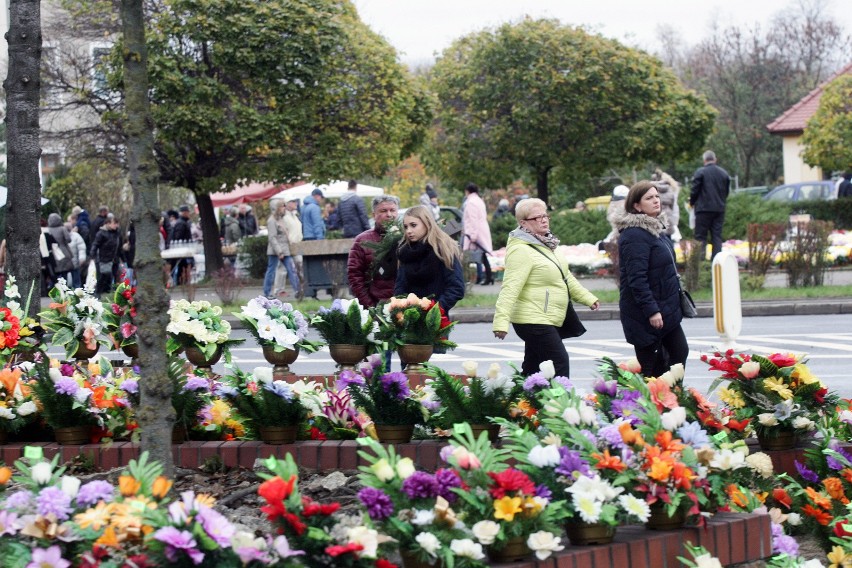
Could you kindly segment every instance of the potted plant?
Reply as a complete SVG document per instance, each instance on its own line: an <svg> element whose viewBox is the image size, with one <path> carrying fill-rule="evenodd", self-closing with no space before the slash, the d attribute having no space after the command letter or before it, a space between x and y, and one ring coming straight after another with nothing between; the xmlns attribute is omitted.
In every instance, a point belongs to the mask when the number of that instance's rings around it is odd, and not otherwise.
<svg viewBox="0 0 852 568"><path fill-rule="evenodd" d="M369 355L377 351L378 346L373 338L373 334L377 327L370 311L362 306L357 299L335 299L332 303L330 308L321 307L311 320L311 326L317 329L324 342L328 345L331 356L338 364L341 370L352 369Z"/></svg>
<svg viewBox="0 0 852 568"><path fill-rule="evenodd" d="M173 443L182 443L188 439L190 431L199 426L199 413L206 404L210 403L213 397L210 380L206 376L197 374L181 359L174 355L170 355L168 363L168 373L173 385L172 396L172 405L175 411L175 420L172 438Z"/></svg>
<svg viewBox="0 0 852 568"><path fill-rule="evenodd" d="M6 279L4 290L0 300L0 365L33 359L36 351L41 351L43 347L41 340L44 334L44 330L36 320L28 316L30 303L35 283L31 285L28 297L24 307L20 303L21 297L14 277L10 275Z"/></svg>
<svg viewBox="0 0 852 568"><path fill-rule="evenodd" d="M0 370L0 444L6 442L8 434L18 432L37 417L38 411L36 403L33 399L31 387L22 378L23 373L20 368L4 367Z"/></svg>
<svg viewBox="0 0 852 568"><path fill-rule="evenodd" d="M350 394L354 405L368 414L374 423L380 441L391 443L404 443L410 441L415 424L426 422L425 409L409 388L408 379L404 373L398 372L380 374L381 366L362 368L361 374L350 371L341 372L338 382L338 389L345 388Z"/></svg>
<svg viewBox="0 0 852 568"><path fill-rule="evenodd" d="M51 340L53 344L64 348L68 359L88 359L94 356L101 345L110 346L110 341L105 332L104 306L94 295L94 290L86 287L73 290L68 288L64 279L60 277L56 284L48 293L51 300L49 308L38 313L44 327L53 333Z"/></svg>
<svg viewBox="0 0 852 568"><path fill-rule="evenodd" d="M500 373L499 365L492 365L485 377L478 377L478 368L475 362L465 362L463 366L467 374L466 379L451 375L439 367L431 365L427 365L427 374L432 378L427 380L425 390L428 394L423 403L430 408L433 415L430 422L443 429L452 429L453 425L459 423L468 423L476 436L482 431L488 431L490 440L496 443L500 427L491 421L496 418L511 419L518 415L517 406L523 396L523 385L512 376Z"/></svg>
<svg viewBox="0 0 852 568"><path fill-rule="evenodd" d="M767 356L739 353L730 350L724 353L716 352L712 358L703 354L701 358L712 370L724 373L711 384L710 391L715 390L723 381L729 384L717 391L720 400L725 403L736 420L740 422L747 422L749 430L755 433L762 448L770 450L789 449L795 445L797 436L801 433L813 431L817 422L835 405L838 399L819 379L812 374L804 362L792 354L775 353Z"/></svg>
<svg viewBox="0 0 852 568"><path fill-rule="evenodd" d="M135 302L136 287L131 285L129 280L125 279L118 283L114 292L112 301L107 303L107 309L104 314L104 319L106 323L106 331L116 349L120 349L133 360L138 359L137 326L135 320L137 310Z"/></svg>
<svg viewBox="0 0 852 568"><path fill-rule="evenodd" d="M223 394L229 399L233 406L251 425L264 443L275 444L291 443L296 440L298 427L303 424L307 416L307 410L301 401L300 397L287 382L269 377L267 381L233 366L233 373L225 376L222 380L232 388L224 390Z"/></svg>
<svg viewBox="0 0 852 568"><path fill-rule="evenodd" d="M392 298L376 311L380 324L379 338L388 343L391 348L397 350L403 363L407 365L407 372L416 372L422 370L421 364L428 361L435 346L439 346L449 349L455 348L456 344L449 341L448 336L455 323L450 322L437 302L428 298L420 298L413 294L404 297L400 296Z"/></svg>
<svg viewBox="0 0 852 568"><path fill-rule="evenodd" d="M168 335L166 348L169 355L176 353L181 349L185 350L188 360L198 367L209 370L224 353L227 362L230 362L230 346L238 344L244 341L230 339L231 327L228 321L223 319L221 307L212 305L209 301L197 301L191 302L182 299L176 301L172 300L168 312L170 321L166 328Z"/></svg>
<svg viewBox="0 0 852 568"><path fill-rule="evenodd" d="M289 365L297 358L300 348L313 353L320 345L307 339L308 322L302 313L289 304L276 299L268 299L263 296L259 296L249 301L240 311L232 313L244 323L247 329L262 347L265 360L275 365L273 373L278 380L289 374Z"/></svg>

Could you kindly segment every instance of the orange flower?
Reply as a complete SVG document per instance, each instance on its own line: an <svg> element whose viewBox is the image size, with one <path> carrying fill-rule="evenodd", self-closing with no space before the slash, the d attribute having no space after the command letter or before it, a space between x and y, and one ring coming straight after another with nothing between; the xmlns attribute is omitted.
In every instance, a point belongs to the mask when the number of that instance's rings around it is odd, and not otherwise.
<svg viewBox="0 0 852 568"><path fill-rule="evenodd" d="M656 405L658 410L661 411L665 408L670 409L675 409L678 405L677 396L671 391L669 386L662 380L653 380L648 382L648 387L651 397L652 402Z"/></svg>
<svg viewBox="0 0 852 568"><path fill-rule="evenodd" d="M672 475L677 487L689 490L692 486L691 482L695 477L693 471L682 462L676 462L673 464Z"/></svg>
<svg viewBox="0 0 852 568"><path fill-rule="evenodd" d="M3 368L0 372L0 382L8 395L10 395L14 392L15 388L19 383L22 372L20 369Z"/></svg>
<svg viewBox="0 0 852 568"><path fill-rule="evenodd" d="M748 500L746 496L736 484L731 484L726 487L726 492L728 496L735 505L741 508L745 508L748 504Z"/></svg>
<svg viewBox="0 0 852 568"><path fill-rule="evenodd" d="M641 447L645 445L645 443L641 435L641 433L633 429L632 425L628 422L624 422L619 425L618 429L624 443L630 445L636 445Z"/></svg>
<svg viewBox="0 0 852 568"><path fill-rule="evenodd" d="M163 476L158 476L154 481L152 485L152 496L157 499L163 499L168 493L172 486L173 482L167 478Z"/></svg>
<svg viewBox="0 0 852 568"><path fill-rule="evenodd" d="M842 482L839 478L834 477L830 477L823 480L823 484L829 496L845 505L849 503L849 499L845 495L845 494Z"/></svg>
<svg viewBox="0 0 852 568"><path fill-rule="evenodd" d="M673 470L673 465L671 462L658 458L653 458L650 469L648 473L649 477L658 481L664 483L668 480Z"/></svg>
<svg viewBox="0 0 852 568"><path fill-rule="evenodd" d="M820 510L808 504L801 508L801 512L811 517L818 523L821 525L826 526L830 523L833 518L831 514Z"/></svg>
<svg viewBox="0 0 852 568"><path fill-rule="evenodd" d="M595 465L598 470L610 469L620 473L624 471L627 467L625 463L621 461L620 457L610 455L609 449L606 449L603 454L595 453L591 454L591 458L599 460Z"/></svg>
<svg viewBox="0 0 852 568"><path fill-rule="evenodd" d="M818 506L826 510L831 510L831 500L815 490L810 487L806 487L805 491L810 499Z"/></svg>
<svg viewBox="0 0 852 568"><path fill-rule="evenodd" d="M132 476L128 475L121 475L118 480L120 493L126 497L130 497L136 495L141 488L141 483Z"/></svg>
<svg viewBox="0 0 852 568"><path fill-rule="evenodd" d="M94 403L97 408L112 408L116 405L112 398L105 398L106 394L106 386L99 386L92 389L92 398Z"/></svg>
<svg viewBox="0 0 852 568"><path fill-rule="evenodd" d="M664 430L657 433L654 439L663 451L670 452L681 451L684 447L680 440L674 437L672 431Z"/></svg>
<svg viewBox="0 0 852 568"><path fill-rule="evenodd" d="M96 540L94 544L99 546L117 548L119 547L119 542L116 535L115 531L112 525L109 525L104 531L104 533Z"/></svg>
<svg viewBox="0 0 852 568"><path fill-rule="evenodd" d="M67 307L67 303L63 302L64 303L59 303L51 302L49 305L49 309L53 309L57 310L60 314L65 315Z"/></svg>
<svg viewBox="0 0 852 568"><path fill-rule="evenodd" d="M0 467L0 485L6 485L10 479L12 475L12 471L9 467Z"/></svg>
<svg viewBox="0 0 852 568"><path fill-rule="evenodd" d="M788 509L792 506L792 499L788 493L782 488L774 488L772 494L774 500Z"/></svg>
<svg viewBox="0 0 852 568"><path fill-rule="evenodd" d="M852 483L852 469L848 468L844 468L840 473L844 480L848 482L848 483Z"/></svg>

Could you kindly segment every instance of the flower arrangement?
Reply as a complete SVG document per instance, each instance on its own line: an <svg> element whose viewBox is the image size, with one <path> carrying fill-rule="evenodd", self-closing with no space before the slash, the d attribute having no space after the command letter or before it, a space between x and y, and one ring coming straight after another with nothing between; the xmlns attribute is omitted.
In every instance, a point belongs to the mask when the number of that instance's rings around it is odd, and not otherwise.
<svg viewBox="0 0 852 568"><path fill-rule="evenodd" d="M519 415L517 408L523 394L523 385L513 377L501 373L498 364L492 364L485 377L479 377L476 362L464 362L464 368L467 374L467 381L449 374L438 366L427 365L427 372L431 378L427 380L425 390L427 395L423 403L433 414L432 422L442 429L451 429L454 424L465 422L472 424L489 424L492 418L513 418Z"/></svg>
<svg viewBox="0 0 852 568"><path fill-rule="evenodd" d="M308 329L308 321L300 311L294 309L291 304L282 302L277 299L268 299L263 296L259 296L249 301L240 311L232 313L245 324L247 330L251 333L261 346L273 347L276 352L300 348L310 352L316 351L318 344L307 339Z"/></svg>
<svg viewBox="0 0 852 568"><path fill-rule="evenodd" d="M9 275L6 280L3 294L0 298L0 317L2 317L2 329L0 329L0 364L5 365L8 361L16 362L24 359L35 360L35 352L40 352L44 347L41 341L45 331L38 321L28 315L35 283L31 284L29 293L25 305L20 305L21 297L16 280L13 276Z"/></svg>
<svg viewBox="0 0 852 568"><path fill-rule="evenodd" d="M211 381L200 371L193 371L187 363L175 355L169 356L167 371L173 384L172 397L172 404L175 411L175 427L182 427L188 432L199 425L199 414L202 408L212 403L213 395L211 387Z"/></svg>
<svg viewBox="0 0 852 568"><path fill-rule="evenodd" d="M70 290L63 278L59 278L56 285L48 292L51 301L48 308L38 314L46 330L53 331L52 344L64 347L67 358L72 359L81 345L90 350L94 350L100 345L109 346L111 343L106 333L106 322L104 316L104 306L94 295L94 289L86 287Z"/></svg>
<svg viewBox="0 0 852 568"><path fill-rule="evenodd" d="M346 370L341 372L337 384L338 389L346 389L351 396L353 404L370 416L375 425L413 425L426 422L426 411L420 401L410 389L407 376L401 372L381 373L381 359L376 367L372 363L361 367L360 373Z"/></svg>
<svg viewBox="0 0 852 568"><path fill-rule="evenodd" d="M311 320L311 326L317 329L323 340L329 345L348 344L368 346L368 353L377 352L378 346L375 341L373 335L378 327L370 311L362 306L357 299L335 299L332 303L330 308L321 307Z"/></svg>
<svg viewBox="0 0 852 568"><path fill-rule="evenodd" d="M20 368L3 367L0 371L0 431L10 433L18 431L36 418L38 411L36 403L33 399L31 388L22 378L23 372Z"/></svg>
<svg viewBox="0 0 852 568"><path fill-rule="evenodd" d="M112 302L108 304L108 308L105 312L104 317L106 324L106 330L116 349L137 344L137 326L135 320L137 310L135 300L136 287L131 285L129 280L125 279L118 283L113 295Z"/></svg>
<svg viewBox="0 0 852 568"><path fill-rule="evenodd" d="M395 297L383 304L381 310L376 312L379 318L380 324L379 338L385 341L394 348L407 344L430 345L438 347L455 348L456 344L447 339L455 323L447 319L444 311L436 301L428 298L419 298L412 293L405 297Z"/></svg>
<svg viewBox="0 0 852 568"><path fill-rule="evenodd" d="M322 439L354 439L360 436L371 422L366 414L358 412L352 400L352 395L346 387L339 389L335 388L323 389L319 397L319 404L312 412L310 423L312 424L311 437Z"/></svg>
<svg viewBox="0 0 852 568"><path fill-rule="evenodd" d="M729 386L718 389L718 396L729 408L734 419L759 436L776 437L785 431L805 432L814 430L816 423L826 415L826 409L834 408L837 398L818 378L813 375L803 361L791 354L774 353L765 357L757 354L736 354L732 349L724 353L716 352L713 357L702 355L701 359L710 366L711 370L721 372L722 376L714 380L710 388L711 392L726 380Z"/></svg>
<svg viewBox="0 0 852 568"><path fill-rule="evenodd" d="M245 372L234 366L233 373L222 378L229 388L222 389L222 394L228 399L239 414L250 422L254 428L273 426L290 426L301 425L307 417L307 411L299 396L285 380L275 380L270 376L260 377Z"/></svg>
<svg viewBox="0 0 852 568"><path fill-rule="evenodd" d="M198 348L208 360L221 348L226 357L226 361L230 362L230 356L229 347L244 341L230 339L231 327L227 320L223 320L221 307L212 305L207 301L197 301L191 302L182 299L176 301L172 300L168 312L170 321L165 330L169 334L166 347L167 353L171 355L183 348Z"/></svg>

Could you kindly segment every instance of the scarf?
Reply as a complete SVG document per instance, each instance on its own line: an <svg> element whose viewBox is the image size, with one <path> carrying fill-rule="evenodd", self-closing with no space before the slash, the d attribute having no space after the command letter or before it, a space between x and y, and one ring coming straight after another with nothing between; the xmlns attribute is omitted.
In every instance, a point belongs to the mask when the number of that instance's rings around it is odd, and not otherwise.
<svg viewBox="0 0 852 568"><path fill-rule="evenodd" d="M521 230L535 238L551 250L555 250L560 244L560 240L550 232L545 235L539 235L531 231L524 227L519 227Z"/></svg>

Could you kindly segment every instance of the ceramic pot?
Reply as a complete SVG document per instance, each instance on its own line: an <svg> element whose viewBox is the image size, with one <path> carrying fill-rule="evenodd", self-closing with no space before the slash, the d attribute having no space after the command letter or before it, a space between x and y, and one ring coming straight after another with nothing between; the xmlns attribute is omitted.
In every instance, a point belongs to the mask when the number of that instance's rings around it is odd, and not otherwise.
<svg viewBox="0 0 852 568"><path fill-rule="evenodd" d="M65 445L80 445L88 443L90 438L90 426L72 426L70 427L62 427L54 429L56 441L60 444Z"/></svg>
<svg viewBox="0 0 852 568"><path fill-rule="evenodd" d="M208 359L201 350L194 346L185 348L186 359L200 370L211 372L212 370L212 366L218 362L221 357L222 353L221 347L217 347L212 357Z"/></svg>
<svg viewBox="0 0 852 568"><path fill-rule="evenodd" d="M94 349L87 348L83 343L79 343L76 351L73 358L79 362L86 362L97 354L99 349L99 344L96 344Z"/></svg>
<svg viewBox="0 0 852 568"><path fill-rule="evenodd" d="M405 550L401 550L400 553L403 568L432 568L440 565L437 559L431 562L420 560L417 554L413 552Z"/></svg>
<svg viewBox="0 0 852 568"><path fill-rule="evenodd" d="M122 346L121 349L126 356L131 358L131 366L136 365L138 360L139 352L139 348L138 344L132 344L130 345Z"/></svg>
<svg viewBox="0 0 852 568"><path fill-rule="evenodd" d="M513 537L507 541L504 547L498 550L488 549L488 555L490 560L496 563L504 563L521 561L525 560L530 556L531 552L526 543L526 537Z"/></svg>
<svg viewBox="0 0 852 568"><path fill-rule="evenodd" d="M298 358L299 352L299 348L291 349L286 349L282 351L276 352L273 346L265 345L261 347L265 360L273 365L273 380L285 380L293 375L288 366L293 363Z"/></svg>
<svg viewBox="0 0 852 568"><path fill-rule="evenodd" d="M787 450L794 448L797 442L797 436L795 430L789 430L783 429L777 431L774 436L769 434L758 434L758 442L761 449L770 451Z"/></svg>
<svg viewBox="0 0 852 568"><path fill-rule="evenodd" d="M433 352L433 345L404 344L398 347L398 352L401 360L405 367L405 374L416 374L424 372L422 364L428 361Z"/></svg>
<svg viewBox="0 0 852 568"><path fill-rule="evenodd" d="M646 523L646 528L650 530L677 530L683 527L686 521L686 509L682 506L675 511L673 516L669 516L667 504L660 501L650 505L650 514Z"/></svg>
<svg viewBox="0 0 852 568"><path fill-rule="evenodd" d="M5 445L8 441L8 432L4 430L0 430L0 445Z"/></svg>
<svg viewBox="0 0 852 568"><path fill-rule="evenodd" d="M366 345L360 344L334 344L329 346L330 354L332 358L338 365L341 371L346 370L354 370L356 365L366 358Z"/></svg>
<svg viewBox="0 0 852 568"><path fill-rule="evenodd" d="M611 543L614 537L616 528L615 526L603 523L589 523L581 521L569 521L565 523L565 528L567 536L572 545L599 545Z"/></svg>
<svg viewBox="0 0 852 568"><path fill-rule="evenodd" d="M471 424L470 427L475 439L478 439L482 432L487 432L489 440L493 444L497 443L499 439L500 427L499 425L491 424Z"/></svg>
<svg viewBox="0 0 852 568"><path fill-rule="evenodd" d="M181 444L188 440L188 435L187 430L185 425L179 424L173 425L172 436L172 444Z"/></svg>
<svg viewBox="0 0 852 568"><path fill-rule="evenodd" d="M264 443L272 445L290 444L295 442L297 434L297 426L293 425L291 426L274 426L258 427L258 433L260 438Z"/></svg>
<svg viewBox="0 0 852 568"><path fill-rule="evenodd" d="M375 424L375 430L380 442L391 444L398 444L410 442L413 434L414 426L412 425L381 425Z"/></svg>

